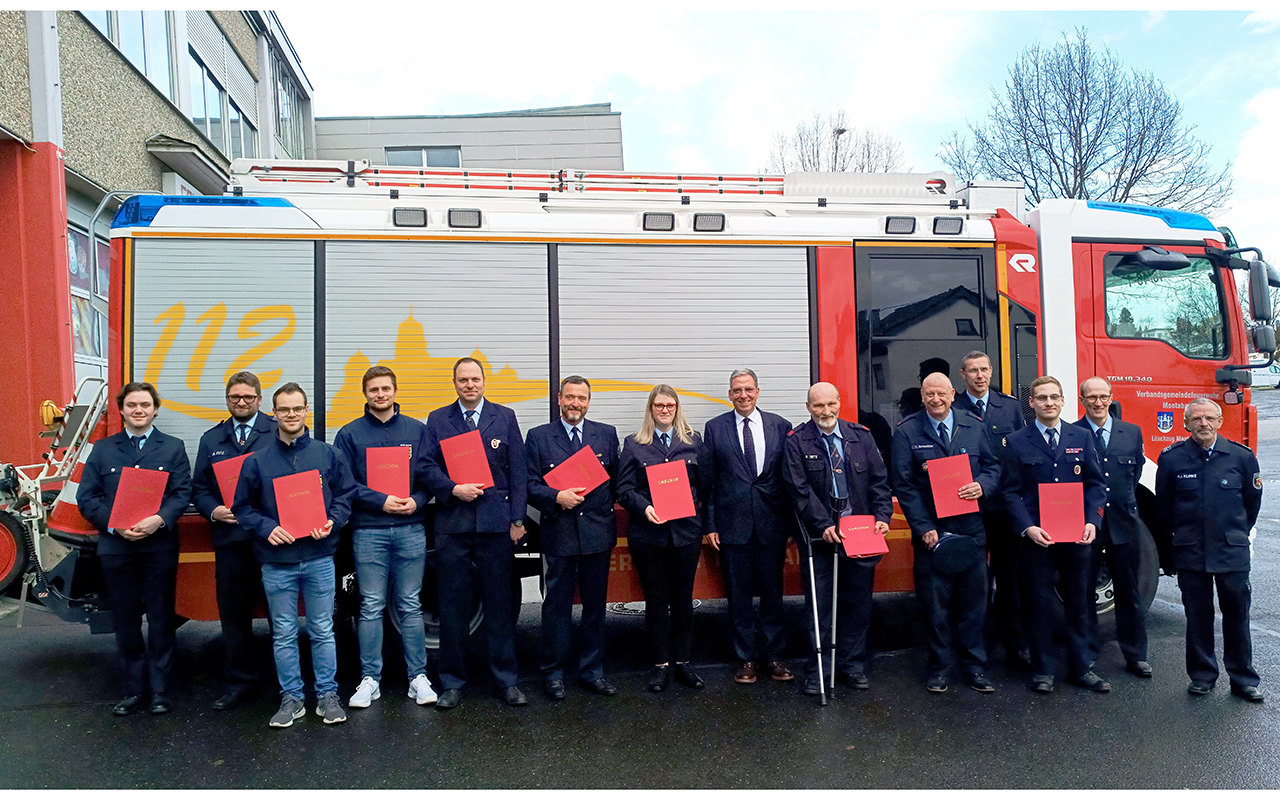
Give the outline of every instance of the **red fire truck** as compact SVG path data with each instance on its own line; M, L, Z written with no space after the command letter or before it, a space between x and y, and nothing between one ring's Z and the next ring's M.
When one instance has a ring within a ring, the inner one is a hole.
M459 356L474 356L488 366L487 398L513 406L525 428L556 418L555 390L562 375L586 374L594 388L591 416L628 432L638 427L648 389L659 382L676 386L695 427L728 408L728 375L738 366L760 374L761 407L802 423L809 383L828 380L842 391L844 417L867 425L887 452L893 426L914 408L922 370L948 369L957 383L964 353L985 350L994 368L993 385L1025 401L1031 380L1052 373L1069 392L1089 375L1109 379L1122 417L1143 427L1148 447L1141 502L1144 517L1151 511L1155 456L1181 435L1180 410L1192 398L1209 395L1225 407L1223 434L1256 448L1257 417L1250 400L1249 351L1274 352L1274 330L1263 324L1248 330L1237 290L1237 273L1248 278L1253 321L1269 320L1268 288L1280 282L1256 251L1252 260L1204 216L1179 211L1092 201L1048 200L1027 212L1020 183L958 183L950 174L677 175L571 171L514 172L374 166L365 162L237 160L225 197L131 197L115 215L111 244L110 386L143 379L158 386L164 401L157 425L195 447L202 431L228 415L222 399L225 377L246 368L259 374L265 391L292 379L313 397L312 433L326 440L363 410L360 377L371 364L391 366L399 377L401 411L419 418L454 399L449 370ZM74 462L85 454L76 425L120 430L120 419L93 385L65 413L46 472L6 467L0 528L0 574L11 580L32 559L39 567L35 593L69 619L102 620L92 562L95 534L74 510ZM182 522L178 614L193 619L215 619L212 550L205 521L190 513ZM911 590L909 531L898 515L875 583L878 591ZM614 554L609 598L617 603L641 598L619 519L622 541ZM714 551L708 547L696 593L722 596ZM1159 568L1149 534L1143 548L1147 598L1153 595ZM45 524L48 490L70 476ZM1106 575L1099 582L1100 610L1111 607ZM538 572L536 552L520 560L524 575ZM787 587L800 591L794 553Z

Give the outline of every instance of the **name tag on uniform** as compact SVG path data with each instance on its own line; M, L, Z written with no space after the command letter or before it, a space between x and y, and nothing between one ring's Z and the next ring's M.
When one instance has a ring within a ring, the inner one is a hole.
M912 445L912 450L930 450L934 449L937 445L929 443L931 444L918 444Z
M1182 473L1175 476L1176 479L1191 479L1198 478L1198 473Z

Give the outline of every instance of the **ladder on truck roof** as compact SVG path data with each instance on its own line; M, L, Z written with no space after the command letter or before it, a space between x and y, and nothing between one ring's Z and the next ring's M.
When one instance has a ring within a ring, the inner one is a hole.
M554 194L664 197L691 195L820 199L819 205L839 202L956 205L955 177L942 171L924 174L862 173L793 173L788 175L626 172L563 170L547 171L377 166L365 161L237 160L232 164L230 189L233 194L278 194L286 192L340 192L351 189L395 190L399 195L470 194L517 192L550 196Z

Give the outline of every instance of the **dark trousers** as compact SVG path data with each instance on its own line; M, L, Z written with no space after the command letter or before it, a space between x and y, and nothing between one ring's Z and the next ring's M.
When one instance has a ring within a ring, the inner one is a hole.
M215 548L216 593L224 650L224 672L228 690L245 690L257 685L258 673L253 656L253 624L256 607L259 602L266 603L261 580L261 570L251 542L231 542Z
M1124 544L1109 544L1093 547L1094 554L1091 585L1096 586L1100 566L1104 558L1113 582L1117 641L1126 664L1147 660L1148 650L1147 634L1145 627L1146 609L1142 607L1139 595L1139 568L1140 554L1138 545L1132 542ZM1096 608L1096 601L1093 606L1092 621L1094 628L1094 643L1098 643Z
M872 590L875 566L882 557L856 559L847 557L840 546L837 602L836 669L838 673L866 672L868 663L868 643L872 604ZM833 575L833 545L821 540L813 542L813 557L821 641L824 649L830 647ZM813 591L809 581L808 567L804 565L802 571L806 594L807 619L811 618ZM810 656L805 666L806 673L812 675L817 673L817 655ZM813 633L810 629L810 644L814 644Z
M688 662L691 656L693 612L692 597L695 577L701 551L701 544L697 543L681 546L648 544L631 539L629 548L640 580L646 603L645 626L655 664Z
M1024 626L1024 612L1017 566L1018 544L1022 539L1013 531L1006 510L1001 507L983 511L983 523L986 534L990 565L988 575L988 609L985 620L985 637L988 653L998 644L1003 644L1007 657L1028 646L1028 638Z
M152 695L169 693L174 689L175 615L174 611L178 554L175 550L99 556L101 571L111 609L118 651L123 663L123 686L125 696L146 695L149 688ZM142 620L145 612L148 628L145 644L142 632Z
M783 570L786 548L785 542L777 545L764 545L754 537L745 544L738 545L721 543L720 556L724 576L731 641L737 659L742 662L757 661L764 663L780 660L785 646L785 625L783 605ZM757 594L761 600L758 617L753 600Z
M438 605L440 612L440 682L443 689L461 689L467 683L466 656L474 583L478 583L483 604L490 673L495 688L504 688L518 683L518 669L514 643L513 601L511 584L513 548L508 532L437 533L435 542L437 559Z
M1251 603L1251 588L1248 572L1212 573L1178 570L1177 574L1187 618L1186 649L1187 672L1191 680L1214 684L1220 674L1215 654L1213 593L1215 581L1221 610L1224 646L1224 665L1233 686L1257 686L1260 679L1253 667L1249 614Z
M611 551L604 551L599 553L565 556L542 555L545 566L545 594L542 605L541 635L542 671L546 680L563 680L565 666L570 659L572 610L575 585L579 593L582 605L580 634L582 643L579 665L580 679L596 680L604 677L603 663L605 610Z
M1055 589L1061 589L1067 638L1067 665L1069 677L1078 677L1089 671L1098 648L1094 628L1096 602L1092 572L1093 545L1066 543L1042 547L1027 537L1022 537L1018 557L1018 569L1023 582L1021 586L1025 608L1024 625L1029 637L1032 671L1036 675L1054 676L1057 671L1053 647L1053 606L1057 602ZM1055 588L1055 570L1058 580Z
M951 574L940 572L932 566L932 553L919 538L913 537L915 593L924 609L928 633L928 667L930 675L945 675L953 663L953 649L965 674L985 672L986 658L983 629L987 600L987 570L985 560L981 560L970 569ZM952 634L953 620L955 629L954 640Z

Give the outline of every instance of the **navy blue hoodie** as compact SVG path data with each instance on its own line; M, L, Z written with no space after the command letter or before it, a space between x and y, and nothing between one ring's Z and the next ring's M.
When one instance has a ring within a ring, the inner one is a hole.
M385 423L370 411L366 403L364 415L342 427L335 438L334 445L347 460L357 485L351 522L353 528L385 528L423 522L429 495L418 479L424 469L426 426L418 420L401 415L399 403L394 405L394 415ZM417 510L411 514L394 514L382 511L388 495L367 487L367 452L369 448L402 446L410 449L409 461L411 498L417 503Z
M297 563L334 555L339 543L338 533L348 520L356 487L346 460L335 448L311 438L308 429L287 445L276 435L270 444L246 459L242 469L232 510L241 526L253 533L255 551L260 561L266 563ZM328 518L334 522L333 532L323 539L301 538L291 544L273 545L266 540L280 523L273 483L275 478L306 472L313 469L319 471Z

